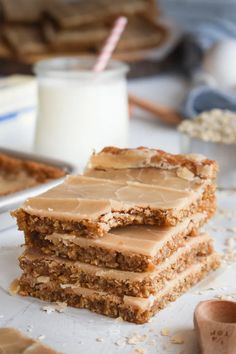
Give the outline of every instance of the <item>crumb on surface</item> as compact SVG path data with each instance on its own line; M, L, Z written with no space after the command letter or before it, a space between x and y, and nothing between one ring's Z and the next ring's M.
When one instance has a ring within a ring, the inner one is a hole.
M127 338L127 344L133 345L137 344L141 342L143 342L147 339L147 335L146 334L142 335L136 333L132 335Z
M44 335L40 335L40 337L39 335L37 339L40 340L40 341L45 339L47 337Z
M170 330L168 328L163 328L163 330L162 328L160 332L162 336L170 336Z
M57 303L53 303L49 305L44 305L46 306L41 307L41 310L47 312L45 313L50 314L54 312L58 312L60 313L64 312L67 306L68 305L64 302L55 302Z
M179 334L175 334L177 335L173 335L170 339L171 343L174 344L183 344L184 342L184 338Z
M128 354L147 354L147 349L143 348L136 348L130 353Z

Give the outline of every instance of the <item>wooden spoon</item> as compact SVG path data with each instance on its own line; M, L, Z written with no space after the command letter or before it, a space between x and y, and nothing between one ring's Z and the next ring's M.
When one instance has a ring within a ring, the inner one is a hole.
M236 302L217 300L201 301L196 308L194 314L194 323L197 333L199 340L201 350L201 354L236 354Z
M158 119L165 123L173 125L177 125L181 122L182 118L179 113L173 109L172 109L168 107L153 103L145 99L129 94L128 99L129 97L129 101L130 113L135 105L136 106L143 110L147 111L151 113Z

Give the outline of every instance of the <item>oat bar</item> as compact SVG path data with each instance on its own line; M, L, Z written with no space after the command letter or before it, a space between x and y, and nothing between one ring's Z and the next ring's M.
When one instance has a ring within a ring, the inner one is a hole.
M32 25L33 26L27 25L17 25L7 25L4 27L3 34L4 37L9 44L12 49L19 55L36 54L46 53L48 50L48 46L43 37L39 27Z
M115 147L107 147L98 153L94 153L91 157L86 170L85 175L101 178L109 178L109 173L112 178L115 178L115 174L118 173L118 180L134 180L146 183L160 184L162 179L164 178L167 185L171 185L173 188L173 183L175 184L173 177L189 182L200 182L206 179L215 180L218 170L218 164L213 160L209 159L203 155L197 154L182 154L174 155L161 150L142 147L131 149L122 149ZM164 170L166 173L167 178L169 172L172 179L167 181L165 177ZM145 175L146 168L149 172ZM185 184L182 188L186 188Z
M198 262L190 266L184 271L180 273L173 279L166 282L165 287L155 295L151 295L147 298L143 298L130 296L117 296L108 292L80 287L76 288L62 288L58 286L56 282L44 282L35 285L34 278L31 274L21 277L19 284L19 294L25 296L31 296L39 298L43 300L54 302L58 301L65 302L70 306L87 309L111 317L120 317L125 320L139 324L145 323L156 313L165 307L171 302L176 300L179 296L187 291L191 287L205 277L207 273L218 268L219 264L219 257L214 253L206 257L202 257Z
M57 255L63 258L109 268L138 272L149 271L169 257L180 247L184 246L188 238L197 235L197 229L207 221L208 217L205 213L193 215L195 217L188 218L174 227L164 227L137 225L130 225L125 227L113 229L103 237L95 239L80 237L69 234L62 234L54 233L50 235L45 235L37 232L25 233L26 246L36 248L46 255Z
M80 28L64 29L59 27L49 20L45 20L43 24L43 32L46 39L50 44L53 49L60 51L77 51L89 50L94 51L103 44L109 33L109 28L103 24L97 25L85 25Z
M55 351L39 341L24 335L23 333L14 328L0 328L0 352L6 354L61 354Z
M65 171L62 169L42 163L34 161L28 160L24 160L4 153L0 153L0 196L8 195L9 194L32 187L36 185L48 182L54 179L58 179L65 176Z
M63 183L36 197L27 200L22 207L12 214L16 216L19 229L26 232L37 231L48 235L55 232L60 233L68 233L80 236L93 237L101 237L112 228L133 224L145 224L163 226L173 226L194 214L206 212L211 216L215 210L215 185L209 185L204 186L200 185L190 191L182 191L172 188L167 188L162 186L145 184L131 181L121 182L82 176L67 176Z
M154 18L156 16L156 12L155 5L153 0L134 0L130 1L124 0L119 0L119 2L114 3L109 0L91 1L84 0L77 3L60 3L56 6L48 6L46 10L47 15L51 18L62 28L78 28L84 25L90 25L94 23L107 22L113 22L115 18L121 15L129 16L133 16L137 14L143 14L150 18Z
M202 256L207 256L213 252L212 240L207 234L202 234L198 236L190 238L186 241L184 246L180 248L151 271L139 273L106 268L79 262L70 261L53 256L46 256L36 248L27 249L20 258L20 266L26 276L29 274L35 278L34 282L35 286L41 282L54 281L61 289L70 288L77 288L78 286L108 292L109 294L135 296L147 298L151 295L154 295L164 287L166 281L173 279L176 275L201 259Z

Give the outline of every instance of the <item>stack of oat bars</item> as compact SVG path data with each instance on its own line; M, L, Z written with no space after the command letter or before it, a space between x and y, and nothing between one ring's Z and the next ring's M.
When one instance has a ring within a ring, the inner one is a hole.
M208 271L215 270L219 265L219 258L214 249L211 236L198 230L214 213L216 208L215 189L215 180L217 172L217 163L199 155L174 155L158 150L144 148L132 149L121 149L109 147L93 155L83 176L68 176L62 184L36 197L27 200L22 207L14 212L20 230L24 230L26 247L24 254L20 258L20 263L23 273L19 281L19 295L32 296L51 302L65 302L70 306L88 309L98 313L113 317L120 317L130 322L145 323L157 312L207 275Z
M161 47L169 38L169 28L161 23L159 9L155 0L121 0L117 1L105 0L83 0L77 1L49 0L0 0L0 58L13 58L28 63L32 63L44 58L49 58L53 55L92 55L99 53L112 28L114 21L120 16L128 17L128 23L115 51L115 56L132 60L143 57L142 50Z

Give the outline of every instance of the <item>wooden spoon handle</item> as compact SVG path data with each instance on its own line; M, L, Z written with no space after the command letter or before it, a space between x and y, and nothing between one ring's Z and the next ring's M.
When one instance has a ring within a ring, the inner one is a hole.
M155 104L149 101L129 94L129 102L131 106L135 105L136 106L155 115L156 117L165 123L169 124L176 125L180 123L182 119L180 115L174 110L164 106Z

